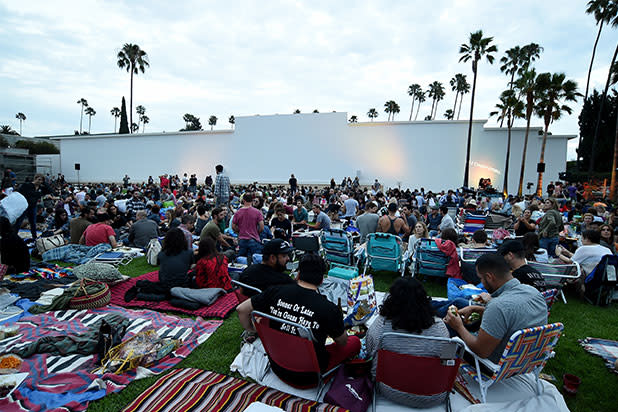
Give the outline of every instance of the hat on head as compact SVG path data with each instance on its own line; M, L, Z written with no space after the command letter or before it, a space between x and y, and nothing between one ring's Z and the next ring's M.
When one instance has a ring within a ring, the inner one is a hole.
M287 242L281 239L273 239L266 243L263 248L263 255L287 254L293 251L293 247Z
M476 207L477 205L477 203L475 199L470 199L467 204L469 205L467 206L472 206Z
M520 252L524 250L524 246L523 243L518 240L506 240L498 249L498 253L503 256L510 252L515 253L516 253Z

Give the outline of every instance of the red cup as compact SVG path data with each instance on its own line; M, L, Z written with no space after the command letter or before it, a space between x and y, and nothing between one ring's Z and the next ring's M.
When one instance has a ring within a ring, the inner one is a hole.
M578 388L581 383L581 379L579 377L572 374L564 374L563 377L563 389L568 393L574 395L578 392Z

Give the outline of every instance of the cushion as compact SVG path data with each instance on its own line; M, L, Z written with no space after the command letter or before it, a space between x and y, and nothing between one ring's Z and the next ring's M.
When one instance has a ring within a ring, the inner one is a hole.
M107 283L112 283L122 279L122 274L112 264L94 262L91 262L74 267L73 271L75 276L80 279L84 279L84 278Z

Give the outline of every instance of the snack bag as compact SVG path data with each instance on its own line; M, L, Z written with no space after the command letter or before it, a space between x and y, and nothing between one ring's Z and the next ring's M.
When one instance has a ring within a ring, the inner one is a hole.
M371 316L375 312L377 305L373 279L370 275L355 277L349 281L348 298L347 306L348 308L348 315L344 322L348 325L357 325L365 323Z

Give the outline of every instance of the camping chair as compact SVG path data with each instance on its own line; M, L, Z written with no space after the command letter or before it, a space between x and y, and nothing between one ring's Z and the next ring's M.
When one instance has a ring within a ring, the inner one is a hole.
M567 303L566 298L562 290L567 281L580 279L581 274L581 270L579 265L576 261L571 264L557 264L543 263L532 261L528 261L528 265L529 265L539 271L545 279L547 287L558 289L564 303Z
M421 239L420 243L417 249L416 264L414 274L422 274L428 276L443 277L447 277L446 272L450 257L443 253L438 247L434 239Z
M465 248L461 247L459 250L459 254L461 261L471 263L475 263L478 258L483 255L489 253L496 253L498 249L492 248Z
M364 263L363 275L366 273L368 268L378 271L400 272L402 277L404 274L407 260L407 256L402 256L402 242L401 238L393 234L377 232L378 233L372 233L367 236L366 252L366 259Z
M463 225L462 234L472 234L480 229L484 229L487 217L488 216L482 215L477 215L466 213L464 218Z
M354 265L354 250L353 241L351 233L341 229L325 229L321 231L320 239L322 248L325 254L326 261L330 263L337 263L351 266Z
M251 313L253 323L270 361L287 370L294 372L315 374L318 388L316 402L320 397L324 384L324 379L337 369L339 365L323 373L320 368L314 345L315 339L310 329L299 324L257 311ZM295 330L297 334L286 333L279 329L279 324L283 324ZM307 388L307 386L298 386L293 383L285 382L297 388ZM315 387L315 384L308 387Z
M238 287L234 291L239 301L239 303L241 303L249 298L242 289L247 289L252 291L258 294L262 292L260 289L237 280L231 279L231 283L237 286Z
M321 250L319 237L315 235L302 232L296 232L292 234L292 245L294 249L291 260L289 261L286 268L293 272L298 268L299 257L306 253L310 253L319 254Z
M456 206L452 207L447 207L448 211L448 216L449 214L453 221L453 222L457 222L459 208Z
M540 395L542 391L542 386L539 379L539 375L547 361L554 355L553 350L564 328L563 323L555 323L537 327L518 330L511 336L497 365L485 359L481 359L467 348L468 352L474 356L475 364L462 363L461 369L475 380L479 385L481 393L482 402L486 403L487 390L493 384L516 375L531 373L535 375L537 386L537 394ZM481 363L490 370L494 373L489 375L482 372L480 365Z
M607 306L612 301L617 282L618 256L614 255L605 255L590 274L585 277L585 297L591 304Z
M485 230L493 230L501 228L509 230L513 225L513 217L505 214L495 212L491 212L486 216L485 226Z
M542 292L541 293L544 298L546 302L548 314L548 319L550 315L551 308L557 297L558 293L558 289L552 288L554 289L548 289Z
M378 385L385 385L393 389L410 394L426 396L446 394L446 409L450 411L450 393L454 385L460 366L464 349L464 343L458 338L447 338L415 335L406 333L388 332L381 336L377 353L377 364L372 411L376 411L376 393ZM441 354L437 356L422 356L400 353L388 350L388 345L384 343L389 337L398 338L405 338L409 340L411 346L415 343L431 342L434 352Z

